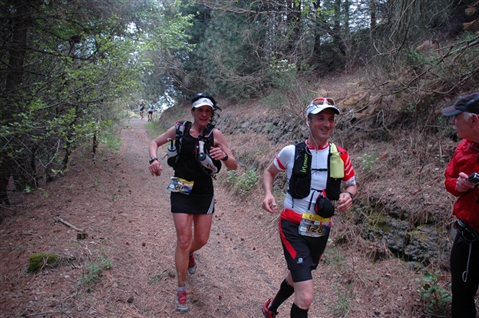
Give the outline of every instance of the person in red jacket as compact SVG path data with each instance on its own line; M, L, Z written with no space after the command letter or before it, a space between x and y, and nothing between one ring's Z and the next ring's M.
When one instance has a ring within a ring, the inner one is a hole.
M454 154L445 171L445 189L457 198L453 208L453 214L457 219L455 226L457 233L452 248L450 256L452 297L452 306L451 310L453 318L476 318L476 312L474 299L479 285L479 172L479 92L460 97L453 105L442 110L443 115L452 117L452 123L456 129L457 137L463 139L457 147Z

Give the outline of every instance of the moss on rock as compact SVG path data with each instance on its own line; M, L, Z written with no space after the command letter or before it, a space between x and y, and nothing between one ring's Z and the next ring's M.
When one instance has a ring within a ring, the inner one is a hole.
M60 258L59 256L54 254L39 253L35 253L31 255L30 254L29 265L27 271L30 273L35 273L42 269L46 266L53 266L57 265Z

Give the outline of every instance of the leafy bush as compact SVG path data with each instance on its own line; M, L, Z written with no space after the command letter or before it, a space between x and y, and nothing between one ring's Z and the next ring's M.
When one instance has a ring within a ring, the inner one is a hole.
M426 271L422 279L416 278L416 281L422 283L422 287L417 291L424 300L428 310L431 313L443 313L448 312L448 307L451 301L452 301L452 297L449 291L442 288L438 285L438 279L440 274L439 270L433 273L427 272Z
M226 183L231 186L234 187L238 179L238 176L235 170L229 170L228 172L228 176L226 180Z
M363 155L362 160L362 164L363 168L366 172L370 172L373 170L375 161L377 160L377 155L374 149L373 150L371 153L367 153Z
M117 134L111 129L107 129L109 130L104 131L100 138L101 142L105 144L110 149L116 152L120 151L121 143L121 138L117 136Z
M236 171L232 170L228 171L228 176L226 180L227 184L229 184L233 188L234 192L238 193L241 195L245 195L249 193L257 184L258 178L255 168L250 168L245 172L241 175L237 175Z

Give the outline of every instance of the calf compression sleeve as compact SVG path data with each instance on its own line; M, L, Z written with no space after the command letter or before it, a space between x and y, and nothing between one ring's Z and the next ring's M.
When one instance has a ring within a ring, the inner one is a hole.
M281 284L280 288L278 292L274 298L270 306L270 311L275 312L277 311L278 307L294 293L294 287L289 284L286 277Z
M305 310L300 308L294 303L293 302L290 313L290 317L299 318L307 318L308 316L308 309Z

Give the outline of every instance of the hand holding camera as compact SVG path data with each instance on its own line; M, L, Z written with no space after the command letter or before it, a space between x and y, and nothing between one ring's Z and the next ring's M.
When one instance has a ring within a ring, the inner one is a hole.
M478 186L479 184L479 173L475 172L473 172L468 178L468 182L472 183L474 186Z

